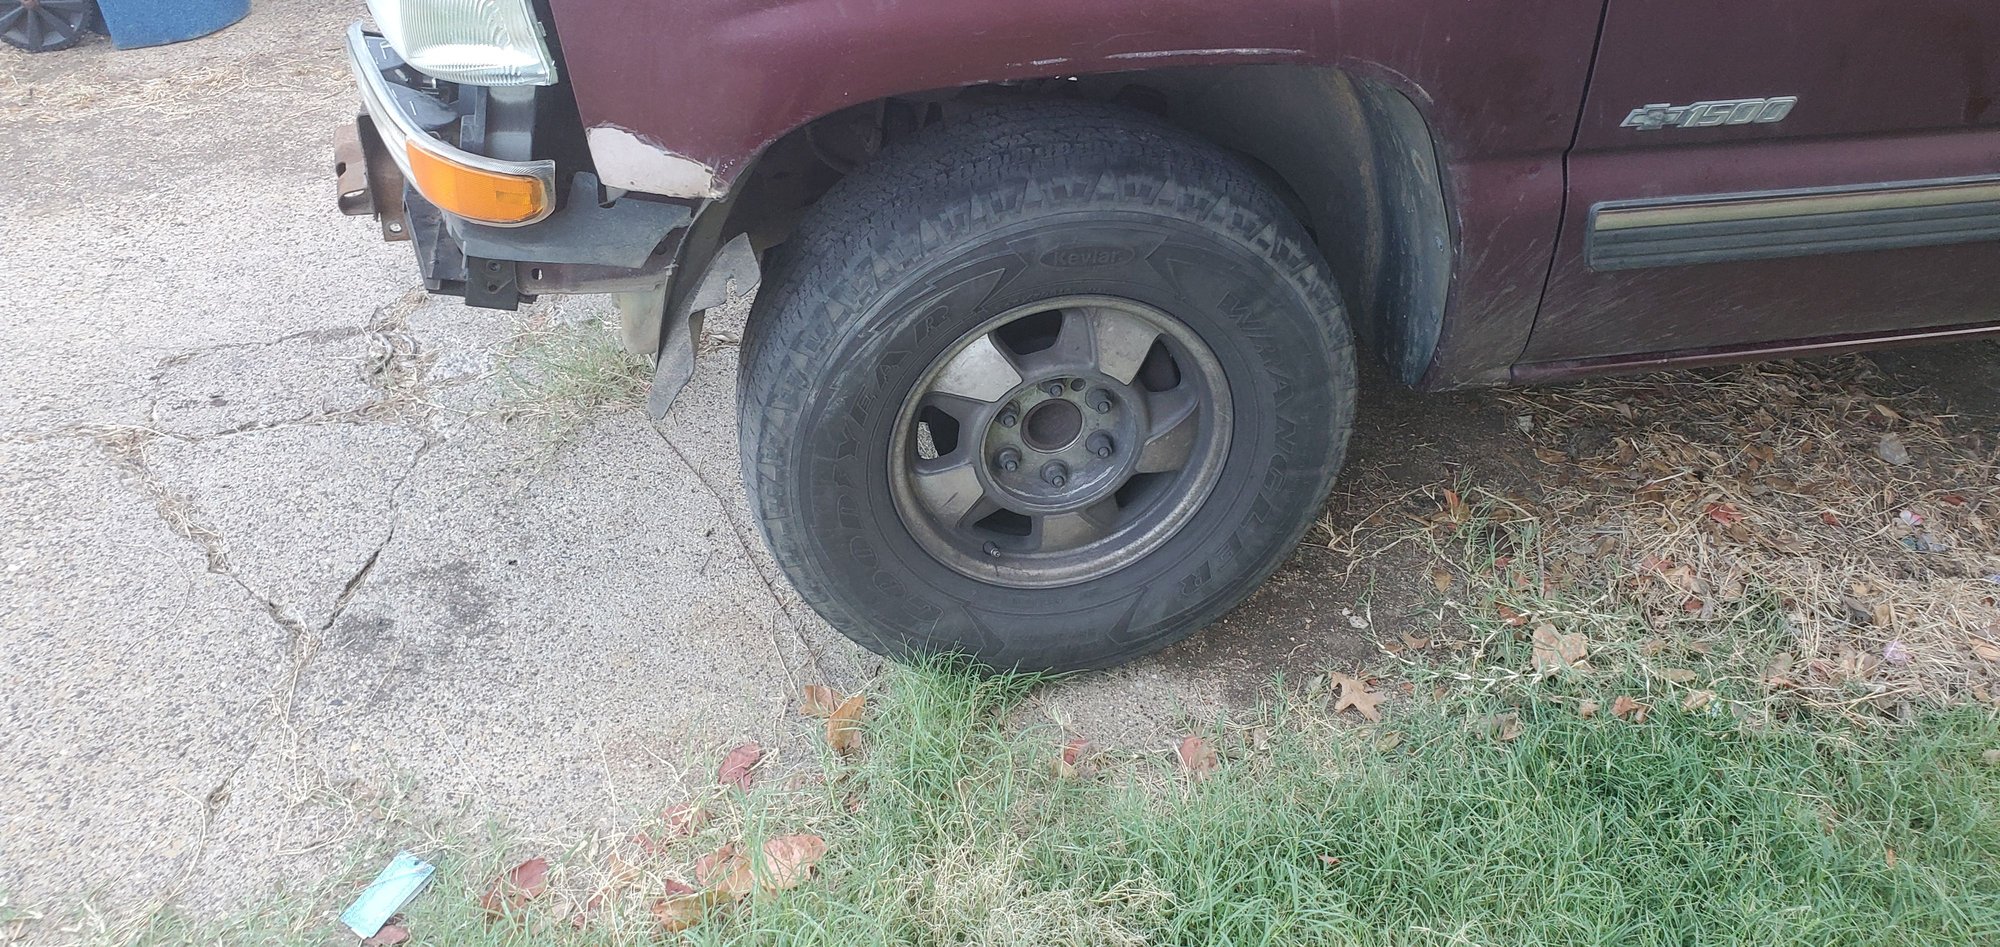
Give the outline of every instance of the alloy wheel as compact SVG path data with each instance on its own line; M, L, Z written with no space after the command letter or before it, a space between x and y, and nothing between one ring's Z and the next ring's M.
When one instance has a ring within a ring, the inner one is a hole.
M1016 588L1071 585L1108 574L1141 558L1187 524L1213 487L1227 455L1231 426L1229 390L1215 355L1184 323L1158 308L1123 298L1074 295L1043 301L1000 315L963 336L934 361L905 401L891 443L891 490L896 509L920 545L937 560L968 576Z

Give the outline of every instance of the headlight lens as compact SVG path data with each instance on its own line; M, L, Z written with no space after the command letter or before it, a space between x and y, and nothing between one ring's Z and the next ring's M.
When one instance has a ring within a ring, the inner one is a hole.
M554 66L529 0L366 0L373 18L390 45L415 69L442 80L481 86L551 85L556 81Z

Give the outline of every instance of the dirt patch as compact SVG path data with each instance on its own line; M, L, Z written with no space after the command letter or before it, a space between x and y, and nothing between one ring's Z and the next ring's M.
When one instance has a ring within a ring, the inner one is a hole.
M1265 587L1213 628L1166 653L1165 660L1191 667L1244 669L1224 698L1246 705L1273 671L1298 681L1322 669L1365 666L1415 640L1463 635L1465 608L1491 608L1481 590L1528 600L1560 595L1637 617L1642 635L1728 649L1752 635L1767 635L1787 667L1768 669L1791 695L1894 712L1909 705L1992 701L2000 661L2000 345L1983 342L1831 359L1706 369L1535 389L1424 395L1403 390L1378 376L1367 380L1348 465L1317 529Z
M1406 514L1414 516L1436 511L1439 488L1474 481L1514 492L1535 489L1538 463L1499 391L1418 393L1391 381L1377 363L1367 361L1346 465L1316 527L1284 565L1243 605L1206 630L1163 654L1165 660L1186 668L1226 669L1223 697L1235 707L1254 704L1258 690L1275 672L1298 681L1331 667L1352 670L1382 656L1376 641L1429 634L1443 621L1429 576L1432 550L1386 537L1381 543L1355 542L1355 529Z

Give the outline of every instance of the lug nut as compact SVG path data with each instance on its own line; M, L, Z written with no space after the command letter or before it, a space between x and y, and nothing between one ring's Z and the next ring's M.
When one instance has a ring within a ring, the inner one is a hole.
M1072 378L1069 383L1071 391L1081 391L1085 385L1085 381L1081 378Z
M1005 472L1013 472L1018 470L1021 462L1021 454L1013 448L1005 448L998 452L994 459L994 466Z
M1066 465L1059 461L1052 461L1042 469L1043 479L1052 486L1059 488L1064 487L1068 480L1069 471Z
M1114 453L1114 443L1110 436L1103 432L1097 432L1090 437L1087 442L1087 448L1096 456L1100 458L1108 458Z
M1043 387L1043 390L1052 397L1059 397L1064 393L1065 387L1064 382L1060 379L1056 379L1046 383Z
M1105 389L1094 389L1088 396L1088 401L1093 410L1101 414L1109 412L1114 404L1113 396Z
M1019 419L1017 406L1011 402L1001 410L997 420L1002 427L1012 428L1017 424Z

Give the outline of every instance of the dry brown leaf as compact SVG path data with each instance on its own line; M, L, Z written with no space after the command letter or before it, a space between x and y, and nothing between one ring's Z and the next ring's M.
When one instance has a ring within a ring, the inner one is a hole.
M1317 857L1329 869L1340 866L1342 860L1336 856L1322 854Z
M1181 767L1193 780L1198 781L1208 778L1219 766L1219 758L1217 752L1208 742L1197 736L1189 735L1179 742L1176 749L1177 758Z
M1494 715L1488 719L1489 732L1498 740L1502 742L1510 742L1519 737L1524 729L1517 712L1509 712Z
M739 857L739 849L735 842L726 843L715 851L699 857L694 864L694 873L697 884L705 887L710 885L731 862Z
M858 751L861 745L862 723L865 710L865 696L857 694L840 703L828 718L826 733L829 746L841 756L848 756Z
M713 908L731 901L729 896L719 891L710 891L673 895L656 900L650 907L650 912L664 932L678 933L686 930L702 920Z
M694 868L697 882L703 886L733 899L748 894L754 885L754 877L751 863L735 843L729 843L715 851L698 859Z
M1335 713L1350 709L1355 710L1371 722L1380 722L1381 716L1378 705L1383 695L1369 692L1365 681L1351 676L1336 673L1330 676L1340 691L1333 709Z
M1792 677L1795 658L1791 652L1778 652L1764 671L1764 683L1771 687L1791 687L1796 685Z
M1975 656L1982 661L1989 663L2000 663L2000 645L1982 638L1968 638L1968 643Z
M1433 569L1431 573L1432 583L1440 594L1448 592L1454 582L1454 577L1449 571L1442 569Z
M688 837L701 829L709 821L709 813L705 808L691 802L683 802L670 807L661 813L667 839Z
M1596 700L1586 699L1578 703L1576 710L1578 717L1582 719L1591 719L1598 713L1600 706Z
M1523 627L1529 619L1527 615L1503 603L1496 603L1495 608L1501 619L1509 627Z
M752 788L755 780L754 771L763 754L761 747L753 742L740 745L729 751L721 762L718 772L718 782L724 785L731 785L746 791Z
M1683 700L1682 709L1688 712L1698 711L1708 706L1716 697L1714 692L1707 690L1694 690Z
M1058 779L1076 779L1081 773L1081 768L1087 755L1088 741L1081 736L1070 739L1052 761L1052 770Z
M766 872L763 885L766 890L783 890L795 887L809 877L814 867L827 851L827 843L819 835L799 834L774 838L766 841L762 847Z
M1724 526L1731 526L1739 523L1746 517L1734 504L1723 502L1710 502L1705 508L1704 513L1711 519Z
M831 688L825 685L809 685L803 688L799 712L803 715L822 718L829 717L842 702L843 698Z
M1658 676L1673 683L1685 685L1694 682L1698 676L1695 671L1682 668L1666 668L1658 671Z
M1539 678L1547 678L1567 669L1582 669L1587 652L1587 641L1582 633L1559 634L1555 624L1548 622L1540 622L1533 629L1533 667Z
M518 910L528 902L540 896L547 888L548 861L540 856L520 863L502 874L479 899L480 906L490 916L499 917Z
M400 916L386 923L373 935L361 942L363 947L393 947L408 940L410 933L406 926L398 921Z
M1627 720L1634 722L1643 722L1648 712L1646 705L1629 696L1621 695L1614 700L1611 709L1611 713L1615 718Z
M1445 521L1455 525L1466 523L1470 518L1470 509L1456 491L1446 488L1442 490Z
M667 846L664 838L656 838L645 829L641 829L631 833L626 840L647 855L655 855L661 852Z

